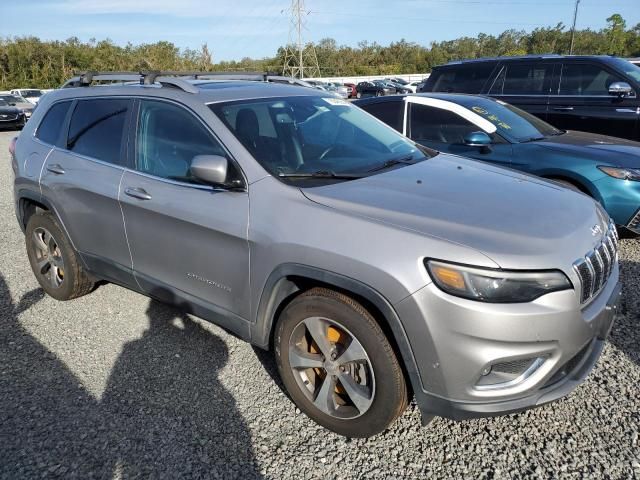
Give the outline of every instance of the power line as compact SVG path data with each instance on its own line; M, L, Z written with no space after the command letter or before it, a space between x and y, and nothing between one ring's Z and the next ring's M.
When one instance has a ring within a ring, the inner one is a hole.
M305 47L303 40L302 32L305 28L306 16L311 13L305 9L304 0L292 0L289 12L291 16L290 23L289 36L285 52L285 59L283 69L283 75L295 77L304 78L306 69L307 76L316 77L320 75L320 71L314 44Z

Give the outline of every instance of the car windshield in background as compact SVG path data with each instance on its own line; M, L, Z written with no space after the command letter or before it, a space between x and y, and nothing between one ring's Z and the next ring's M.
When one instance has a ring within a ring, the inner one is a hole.
M265 169L273 175L295 181L307 179L348 179L368 175L396 165L424 160L426 152L388 126L343 99L312 96L300 96L225 103L211 105L212 109Z
M38 97L42 96L42 92L39 90L21 90L21 95L24 97Z
M551 136L559 135L565 132L554 127L540 119L526 112L506 103L472 96L459 103L495 125L499 134L510 140L520 143L542 139Z
M0 106L9 106L9 104L7 102L0 98Z
M7 103L11 104L12 103L29 103L26 100L21 97L20 97L13 95L2 95L1 94L0 99Z
M634 64L626 60L619 58L615 57L608 60L612 63L623 72L627 75L633 78L635 81L640 82L640 66Z

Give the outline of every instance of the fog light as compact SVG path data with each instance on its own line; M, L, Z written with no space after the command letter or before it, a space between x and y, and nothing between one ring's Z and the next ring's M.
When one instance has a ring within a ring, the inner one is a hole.
M474 389L481 390L494 390L510 388L518 385L530 377L545 361L547 357L530 357L521 359L501 361L485 367L480 371L481 375L476 384Z
M491 372L492 368L491 366L487 366L482 370L481 375L485 376L489 374Z

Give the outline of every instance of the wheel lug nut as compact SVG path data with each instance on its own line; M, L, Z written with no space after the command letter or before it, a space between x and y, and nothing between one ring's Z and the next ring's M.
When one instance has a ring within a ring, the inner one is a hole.
M332 352L331 355L331 359L334 360L338 357L337 356L336 352Z

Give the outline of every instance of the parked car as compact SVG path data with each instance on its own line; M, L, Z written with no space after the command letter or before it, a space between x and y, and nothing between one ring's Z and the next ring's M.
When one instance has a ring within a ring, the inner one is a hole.
M333 91L337 93L342 98L349 98L349 91L347 87L342 84L338 82L327 82L328 88L329 86L329 91Z
M27 120L30 118L32 113L35 106L22 97L16 95L8 94L0 94L0 100L2 100L10 106L13 106L19 109L24 115Z
M520 170L556 181L592 197L603 205L616 224L640 234L640 143L596 134L556 129L540 119L504 102L486 97L461 94L421 94L389 97L384 99L362 99L354 103L418 143L440 151L469 157Z
M357 86L357 92L356 96L359 98L370 96L378 96L391 95L396 93L396 89L385 82L377 80L372 81L368 81L360 82Z
M29 102L33 104L37 104L41 96L44 94L42 90L38 89L25 89L22 88L18 89L14 89L9 92L13 95L19 96L25 99Z
M596 363L615 316L620 291L616 233L605 211L590 198L541 179L421 147L348 102L315 90L264 82L187 80L153 72L142 75L138 85L90 87L91 80L130 80L130 75L85 75L46 95L11 149L16 213L33 271L44 292L61 301L90 293L96 280L111 281L214 322L259 347L273 350L284 387L297 406L320 425L350 438L383 432L414 396L427 421L435 415L457 419L500 414L534 407L564 396L578 385Z
M413 91L407 86L391 81L387 80L386 82L385 80L386 85L395 89L397 94L406 94L413 93Z
M448 92L485 94L498 98L537 116L558 128L592 132L640 141L640 68L620 58L607 56L570 56L549 55L545 56L504 57L454 62L434 68L421 92Z
M409 85L410 82L409 82L402 78L398 77L393 77L391 78L386 78L385 81L390 81L394 83L398 84L402 86L406 86Z
M347 87L348 91L349 98L355 98L357 94L357 91L356 84L352 83L345 83L344 86Z
M640 57L636 57L638 58L631 58L627 59L629 62L637 66L640 66Z
M416 93L417 91L418 86L422 84L423 83L422 79L421 81L415 81L410 83L405 87L411 90L411 93Z
M0 99L0 129L19 129L23 127L26 121L24 113L15 106L8 103L1 98Z

